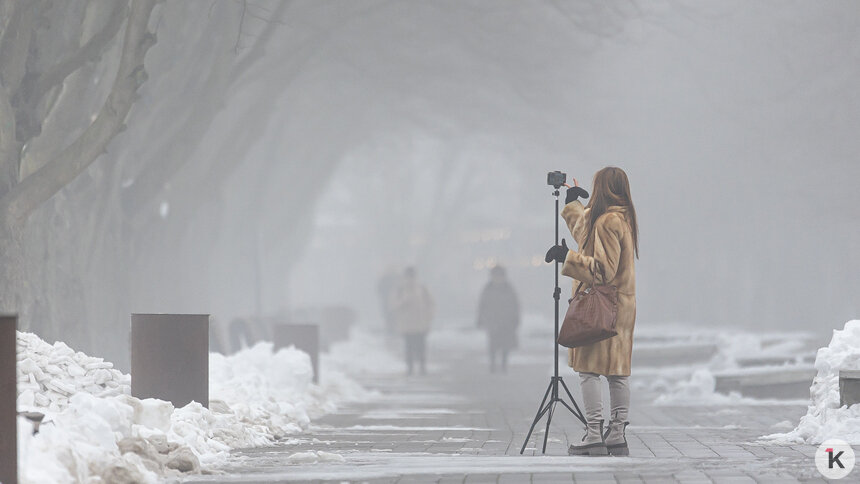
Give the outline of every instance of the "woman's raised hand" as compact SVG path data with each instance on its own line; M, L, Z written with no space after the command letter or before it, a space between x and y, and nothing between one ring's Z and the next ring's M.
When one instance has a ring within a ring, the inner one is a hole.
M589 198L589 193L583 188L579 187L577 179L573 177L574 186L566 185L568 188L566 193L565 204L567 204L577 200L580 197L584 199Z

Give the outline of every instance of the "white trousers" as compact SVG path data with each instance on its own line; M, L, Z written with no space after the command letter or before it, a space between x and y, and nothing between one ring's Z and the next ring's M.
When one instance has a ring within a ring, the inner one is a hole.
M597 373L579 373L586 419L589 424L603 419L602 383ZM630 399L630 393L628 381L629 377L623 376L605 376L609 384L610 408L610 421L626 422L628 418Z

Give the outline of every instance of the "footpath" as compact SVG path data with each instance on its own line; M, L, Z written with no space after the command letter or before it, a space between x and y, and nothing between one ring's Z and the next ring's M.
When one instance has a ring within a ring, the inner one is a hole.
M316 421L304 434L293 436L273 447L238 450L218 475L188 477L187 482L244 482L493 483L766 483L827 482L816 470L813 458L816 448L810 445L779 446L757 440L760 436L774 432L781 421L796 423L806 410L802 405L664 406L652 404L657 395L634 390L628 435L631 457L568 457L566 447L581 438L583 426L559 406L555 412L545 456L540 453L544 425L539 425L523 456L519 451L552 373L552 353L531 343L513 357L508 374L489 374L481 344L472 349L441 348L431 340L430 358L437 357L426 376L395 375L364 379L363 384L380 392L380 397L370 402L351 405ZM562 364L561 373L579 402L576 375Z

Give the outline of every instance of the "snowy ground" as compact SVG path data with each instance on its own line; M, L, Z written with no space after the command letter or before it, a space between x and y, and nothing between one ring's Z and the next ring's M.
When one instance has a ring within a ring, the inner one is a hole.
M547 351L549 334L544 328L527 322L521 333L521 346L508 375L488 374L483 335L464 323L443 328L430 337L431 374L425 377L404 378L401 365L391 356L390 365L398 369L382 375L365 369L359 380L382 393L380 399L347 405L313 423L307 430L273 446L238 450L217 476L191 476L184 480L195 482L558 482L602 481L613 482L796 482L819 478L812 459L816 446L797 442L774 443L760 439L763 435L792 430L806 410L806 400L765 400L715 393L712 382L697 381L701 374L717 375L727 371L754 371L744 361L748 355L789 356L787 366L805 363L792 357L806 351L806 335L740 335L728 332L701 333L695 339L662 327L652 339L645 331L642 340L657 346L712 345L714 352L685 365L673 362L673 357L635 367L633 401L629 438L632 458L567 458L566 447L581 436L581 425L563 411L556 412L548 441L547 456L541 456L533 438L522 457L519 451L551 372L552 355ZM561 372L579 400L576 376L562 366ZM536 436L543 438L543 428L539 425Z
M860 370L860 320L854 320L846 323L843 329L834 331L832 339L828 346L820 349L817 353L815 364L817 375L811 388L811 394L807 413L800 421L796 428L787 433L767 435L764 440L786 443L806 443L819 444L830 438L838 438L854 445L860 445L860 405L845 407L840 406L839 370Z
M180 408L161 400L130 397L130 377L113 368L111 363L77 352L60 342L51 345L28 333L18 333L18 410L44 413L45 417L36 436L32 435L32 426L24 417L19 417L19 475L22 483L107 482L157 482L161 477L204 471L224 462L232 449L269 445L286 436L303 432L313 419L334 411L344 402L365 400L375 396L340 371L338 360L324 361L325 372L319 385L312 383L310 356L291 347L274 352L271 343L261 343L229 357L217 354L210 354L210 403L208 409L194 402Z
M463 481L465 477L515 482L525 479L564 482L610 476L620 482L627 478L720 481L723 477L788 482L817 477L811 457L820 438L837 436L855 442L857 416L853 410L835 408L834 370L860 362L860 322L849 323L817 357L813 400L767 400L717 393L714 380L725 374L757 374L810 365L808 334L739 334L735 332L697 332L693 337L683 328L666 327L637 333L639 365L634 355L633 402L630 431L631 459L589 459L565 457L566 446L580 437L581 426L565 412L557 411L548 442L548 457L540 456L533 437L523 457L518 452L552 370L550 333L540 318L527 318L521 331L521 349L512 357L509 375L488 374L484 335L464 322L438 329L430 337L430 376L406 378L397 338L389 341L361 330L350 341L337 344L321 359L321 384L311 384L309 357L291 348L275 353L264 343L230 357L210 356L211 402L209 410L194 404L176 410L167 402L134 399L128 395L128 376L112 369L109 363L22 334L19 362L20 408L45 411L47 422L35 438L21 431L22 482L152 482L159 479L213 482L269 482L313 480L395 482L405 475L419 482ZM578 399L577 377L565 367L563 352L561 372Z

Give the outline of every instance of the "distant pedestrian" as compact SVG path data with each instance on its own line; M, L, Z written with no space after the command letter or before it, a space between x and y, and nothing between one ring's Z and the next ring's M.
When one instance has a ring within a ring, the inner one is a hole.
M501 372L506 372L509 352L517 347L517 329L520 323L520 309L518 300L515 290L508 280L505 269L500 266L494 266L490 272L490 279L484 287L480 297L477 320L477 326L487 330L490 370L495 373L497 357L500 357Z
M421 375L426 374L426 336L429 331L434 311L434 303L426 287L418 281L415 267L409 267L404 272L404 276L393 292L391 302L391 307L397 331L404 336L406 361L409 376L413 374L414 366L417 361Z
M617 301L616 336L570 350L569 363L579 374L587 424L586 434L581 444L569 446L569 454L577 455L629 455L625 432L629 412L630 394L628 379L631 372L631 359L636 308L635 297L635 260L638 256L638 226L627 175L621 168L607 166L594 175L592 200L585 207L577 200L578 196L588 197L588 193L574 181L574 187L568 187L565 206L561 213L578 245L577 251L567 249L564 245L551 247L546 257L563 263L562 274L573 278L574 292L581 281L585 290L594 285L606 284L617 287ZM608 380L611 410L608 428L604 435L601 374Z

